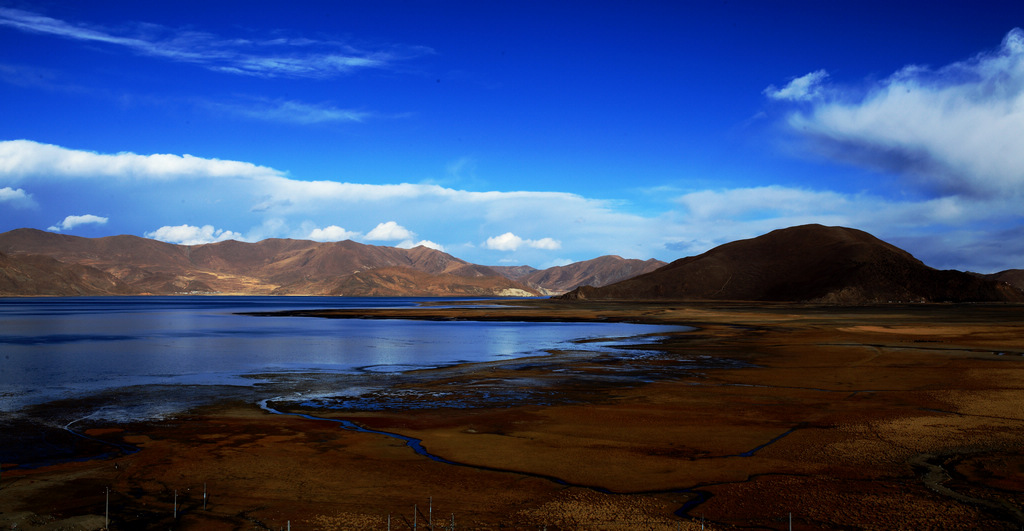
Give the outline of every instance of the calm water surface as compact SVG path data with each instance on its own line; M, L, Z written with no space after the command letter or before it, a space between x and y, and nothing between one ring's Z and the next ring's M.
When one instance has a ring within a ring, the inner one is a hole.
M129 297L0 299L0 413L11 413L27 406L67 398L77 398L121 388L176 386L254 386L277 374L391 374L414 369L537 355L547 350L571 347L572 341L586 338L631 336L682 328L614 323L533 323L455 322L243 316L236 312L271 311L309 308L408 307L429 299L403 298L272 297Z

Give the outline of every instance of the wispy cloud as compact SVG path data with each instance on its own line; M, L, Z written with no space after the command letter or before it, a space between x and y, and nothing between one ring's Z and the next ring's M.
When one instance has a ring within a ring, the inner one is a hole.
M771 85L766 88L763 92L768 98L776 100L801 101L810 101L822 97L822 82L828 77L828 73L824 70L819 70L793 79L781 89Z
M90 214L83 215L70 215L65 217L63 221L48 228L49 231L58 232L62 230L70 230L80 225L87 224L105 224L110 220L106 217L103 217Z
M242 75L263 77L328 78L367 68L391 68L397 62L432 53L429 48L420 46L392 46L374 50L363 50L345 43L299 38L251 39L229 38L205 32L169 28L153 24L136 23L133 29L111 28L79 22L67 21L20 9L0 8L0 25L31 33L50 35L71 40L104 44L129 50L133 53L179 62L199 65L210 70Z
M1024 119L1024 31L1016 27L1008 33L998 49L935 69L915 65L907 66L851 98L852 89L833 87L812 103L811 109L796 111L788 117L787 123L795 134L807 140L810 148L825 157L906 177L906 182L929 194L982 197L1015 196L1024 197Z
M313 104L290 100L276 100L274 101L258 101L250 103L209 103L208 107L247 118L265 121L306 125L326 123L362 122L374 114L369 112L351 109L344 109L328 104Z

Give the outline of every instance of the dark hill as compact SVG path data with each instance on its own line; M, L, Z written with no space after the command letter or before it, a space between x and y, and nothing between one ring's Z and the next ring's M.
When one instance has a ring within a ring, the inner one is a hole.
M1024 269L1011 269L988 275L981 275L985 278L1002 282L1009 284L1019 289L1024 290Z
M847 304L912 302L1024 301L1024 292L1004 283L983 279L960 271L941 271L928 267L908 253L865 232L851 228L806 225L774 231L759 237L724 244L700 255L677 260L655 271L601 288L585 286L565 295L566 299L649 299L790 301Z

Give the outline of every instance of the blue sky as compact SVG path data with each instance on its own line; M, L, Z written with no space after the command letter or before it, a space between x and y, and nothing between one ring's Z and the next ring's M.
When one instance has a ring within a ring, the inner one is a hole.
M184 244L276 237L356 241L378 245L430 245L477 264L548 267L610 254L669 261L783 227L812 222L858 228L905 248L930 266L988 272L1024 267L1024 36L1024 5L1019 2L339 2L81 2L0 0L0 230L29 227L88 237L129 233Z

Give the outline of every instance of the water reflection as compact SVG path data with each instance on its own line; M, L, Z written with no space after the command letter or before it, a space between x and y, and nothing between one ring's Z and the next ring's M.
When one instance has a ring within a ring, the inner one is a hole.
M259 317L235 314L241 312L340 307L396 307L416 305L421 299L357 299L316 297L116 297L112 298L0 299L0 412L14 412L23 407L62 398L78 397L118 388L165 385L248 386L267 381L256 375L277 375L291 373L374 374L543 354L548 349L572 348L573 339L626 336L673 329L669 327L610 323L511 323L491 322L321 319L298 317Z

